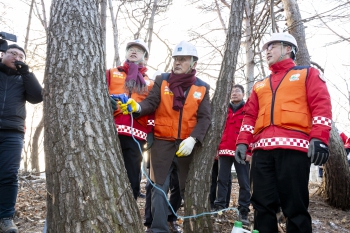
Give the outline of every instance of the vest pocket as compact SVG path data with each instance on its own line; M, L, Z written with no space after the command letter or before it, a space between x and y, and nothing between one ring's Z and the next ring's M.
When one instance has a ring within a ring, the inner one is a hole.
M173 135L174 131L171 120L167 121L156 120L158 119L156 118L155 120L154 135L159 137L166 138L176 138L176 135Z
M261 109L260 108L257 119L255 124L254 133L255 134L259 133L264 127L264 121L266 113L265 113L267 108L265 107Z
M305 131L308 127L309 126L308 113L303 111L299 111L295 109L300 109L300 107L296 105L297 106L293 106L293 104L283 104L281 107L280 124L282 127L287 128Z

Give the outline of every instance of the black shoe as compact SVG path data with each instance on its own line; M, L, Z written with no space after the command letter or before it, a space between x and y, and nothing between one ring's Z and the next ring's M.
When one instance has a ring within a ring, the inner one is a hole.
M18 233L18 229L16 225L14 223L12 218L10 217L8 218L4 218L0 219L0 233Z
M250 222L249 223L248 215L249 209L245 208L240 208L239 211L239 219L242 223L244 225L249 226Z
M151 233L152 231L151 232L151 227L150 226L146 226L145 231L147 233Z
M181 228L177 223L176 221L167 222L169 223L169 229L171 233L182 233L182 229Z
M146 198L146 195L140 192L138 197L143 199Z

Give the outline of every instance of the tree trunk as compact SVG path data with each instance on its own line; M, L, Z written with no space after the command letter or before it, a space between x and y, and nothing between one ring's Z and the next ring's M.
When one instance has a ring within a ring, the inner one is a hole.
M288 30L289 33L293 35L296 39L298 46L299 49L296 56L296 64L300 65L309 66L311 63L306 43L304 26L302 20L298 5L296 1L297 0L282 0L282 1L286 15Z
M39 145L40 135L43 129L44 125L44 118L42 117L34 133L32 141L32 145L31 160L31 168L36 170L36 172L40 172L39 159Z
M28 45L29 35L31 23L31 19L33 10L34 0L31 1L31 2L28 18L28 22L27 26L25 39L24 46L24 50L27 51Z
M151 16L149 20L149 24L147 32L148 36L147 42L149 50L150 51L151 51L152 37L153 35L154 21L155 16L158 5L158 0L154 0L153 3L152 9Z
M231 9L228 32L226 39L226 45L225 52L221 69L217 83L215 93L211 103L212 123L203 142L203 146L196 151L193 158L186 183L185 200L185 216L191 216L210 211L209 196L211 171L217 148L220 142L226 119L231 90L234 82L234 76L236 68L237 60L241 39L241 33L244 5L244 0L234 0L231 5ZM213 232L210 215L203 215L196 218L190 218L185 220L184 225L184 232Z
M106 27L107 9L107 0L100 0L100 18L102 30L102 40L104 53L106 53ZM107 57L103 58L106 59L106 58ZM106 66L105 69L107 69Z
M329 145L330 157L327 163L323 166L325 174L321 188L317 193L321 193L330 205L342 209L350 209L350 201L349 197L350 191L350 182L349 167L342 164L346 162L344 157L345 155L344 146L338 134L334 124L332 124L332 129L330 137ZM297 56L297 65L309 65L311 64L309 55L307 50L305 37L305 33L297 3L293 0L282 0L286 14L287 20L287 24L290 33L296 38L299 49Z
M111 18L113 30L113 34L114 50L115 51L114 54L113 67L119 66L121 65L121 61L119 53L118 38L119 34L117 21L118 15L118 9L116 14L114 17L113 2L112 0L108 0L110 11Z
M253 29L251 23L253 17L254 11L252 14L250 7L250 2L246 0L245 4L245 8L246 16L244 20L246 27L245 32L245 36L246 40L245 41L246 61L246 77L247 81L246 88L246 96L249 97L254 84L254 67L255 69L254 55L252 39L252 35Z
M329 204L334 207L339 208L345 211L350 209L350 170L347 159L347 155L345 150L344 145L340 137L338 132L333 123L331 133L330 141L329 143L330 157L326 164L323 166L324 172L323 181L321 187L317 190L317 194L319 194L324 197Z
M125 169L119 142L113 120L107 89L105 74L105 56L103 48L102 33L98 11L98 1L69 0L53 0L51 7L51 15L48 33L47 61L44 82L45 86L44 93L44 139L46 162L47 192L47 222L48 232L82 232L86 233L95 232L142 232L141 216L133 196Z

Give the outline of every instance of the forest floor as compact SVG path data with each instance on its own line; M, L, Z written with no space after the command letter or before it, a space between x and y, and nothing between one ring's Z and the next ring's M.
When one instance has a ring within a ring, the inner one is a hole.
M16 215L14 220L19 229L19 233L39 233L43 232L45 222L46 210L46 185L45 180L41 177L35 176L28 174L20 174L20 183L16 209ZM313 233L350 233L350 211L343 211L330 206L320 197L314 194L319 187L321 183L315 182L309 184L310 198L309 212L311 213L312 221ZM230 233L234 223L237 219L236 211L230 210L223 213L223 215L216 217L212 217L213 225L213 233ZM231 199L230 207L235 207L237 202L238 186L237 180L233 179ZM137 200L140 211L142 218L144 214L145 199L140 198ZM253 210L251 206L249 217L250 222L253 223ZM281 232L285 232L285 224L282 220L280 227ZM144 187L147 180L142 180L141 185L143 194L145 192ZM183 208L182 206L178 212L178 216L183 216Z

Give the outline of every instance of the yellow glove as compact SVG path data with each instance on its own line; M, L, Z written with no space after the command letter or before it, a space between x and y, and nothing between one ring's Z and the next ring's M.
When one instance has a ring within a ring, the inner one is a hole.
M195 138L194 138L190 136L181 142L178 151L176 153L177 156L180 157L186 156L190 155L196 142Z
M124 104L121 103L120 106L121 109L124 115L125 115L136 112L137 113L141 111L141 107L140 106L134 99L130 98L129 98L127 102Z

